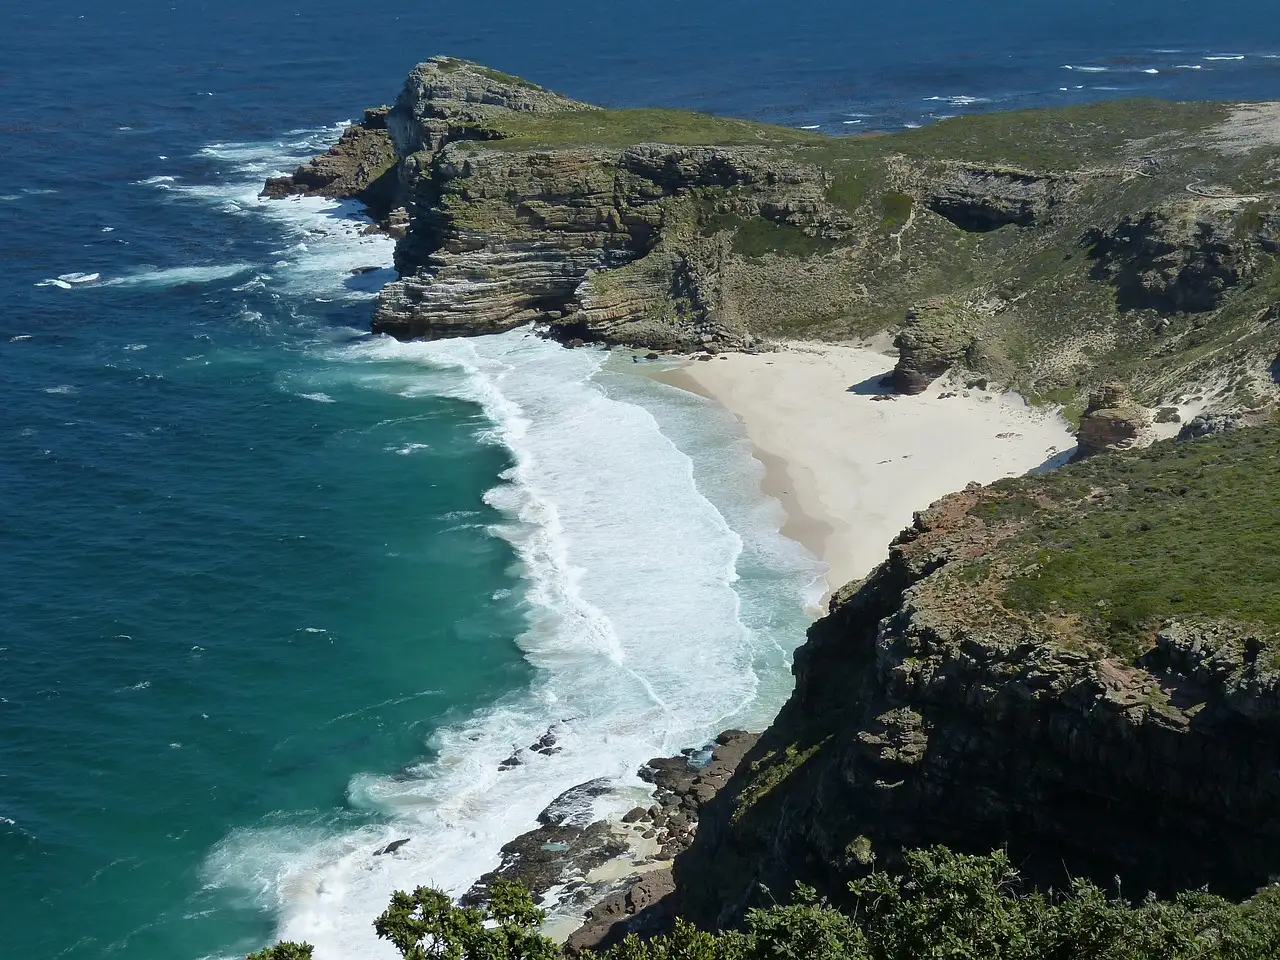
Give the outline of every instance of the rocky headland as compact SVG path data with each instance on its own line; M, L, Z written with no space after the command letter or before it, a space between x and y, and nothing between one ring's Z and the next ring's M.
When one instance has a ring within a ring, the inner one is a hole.
M720 929L805 882L838 903L852 880L901 864L905 850L937 843L978 854L1002 846L1033 884L1058 888L1084 876L1134 895L1200 888L1242 898L1270 880L1280 863L1280 605L1276 604L1280 429L1273 426L1280 325L1280 105L1122 101L1059 110L965 117L898 134L843 138L670 110L602 110L473 63L440 57L416 66L392 107L371 112L326 155L267 186L268 196L305 193L358 198L397 237L397 279L379 295L372 329L401 338L483 335L533 323L558 340L687 353L761 349L777 338L845 340L893 336L897 362L884 387L914 396L945 375L978 389L999 385L1063 410L1079 425L1077 461L1057 472L961 490L920 511L871 575L839 589L795 656L796 692L762 736L726 735L709 756L651 762L656 799L614 824L591 822L592 783L566 792L472 893L501 876L593 906L572 950L662 928L677 916ZM623 859L643 873L637 882L603 866Z
M1273 104L1186 104L1122 101L1056 110L964 117L890 135L840 137L673 110L602 110L475 63L439 56L416 66L392 106L372 109L326 154L265 186L267 197L298 193L360 198L383 228L396 235L398 280L386 286L375 308L372 329L405 339L494 333L532 322L559 339L671 351L754 349L775 338L841 340L896 333L899 360L892 382L902 393L916 393L947 372L992 381L1080 417L1096 387L1122 381L1134 405L1166 410L1166 424L1225 412L1245 417L1272 408L1280 244L1280 106Z

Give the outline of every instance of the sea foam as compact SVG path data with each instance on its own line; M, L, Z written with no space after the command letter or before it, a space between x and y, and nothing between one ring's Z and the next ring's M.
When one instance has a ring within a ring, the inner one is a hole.
M375 941L369 924L395 888L430 882L458 894L496 862L501 844L536 825L536 814L567 787L604 777L620 791L600 800L600 812L620 812L645 794L634 772L648 758L700 743L744 716L758 701L760 648L772 643L742 621L736 566L744 542L695 484L693 462L674 445L645 406L613 398L600 383L607 353L589 350L569 351L521 331L495 337L406 344L380 338L335 349L349 376L373 389L407 397L445 395L478 403L493 423L494 438L511 450L512 466L485 498L507 518L491 532L510 541L520 560L529 628L516 640L537 674L531 688L432 735L432 759L407 776L364 774L353 777L348 793L351 806L377 813L387 826L320 835L300 851L295 830L239 831L221 844L209 863L211 883L252 888L282 915L281 936L310 941L328 958L393 956ZM551 728L560 752L546 756L524 749ZM377 845L404 835L415 838L393 857L373 857ZM524 762L505 772L498 767L514 750Z
M510 451L511 466L484 498L504 519L489 531L512 544L528 627L515 641L536 673L530 687L433 732L424 746L430 759L407 771L355 773L347 786L348 810L324 817L284 811L258 827L237 829L211 850L204 869L210 887L237 890L279 917L278 936L312 942L325 960L394 957L394 951L374 938L370 922L394 890L428 882L458 894L496 864L502 844L536 825L536 816L557 794L601 777L617 788L597 801L599 814L620 813L648 795L635 770L648 758L701 744L726 726L766 723L789 690L788 654L802 635L805 605L820 592L817 563L779 535L780 508L760 495L749 450L727 415L719 422L702 400L617 369L603 350L567 350L522 331L471 340L402 343L343 328L336 336L318 336L313 349L330 362L304 383L291 380L281 388L315 400L355 387L415 401L445 397L474 402L492 425L489 439ZM287 240L266 273L256 266L253 281L289 297L300 319L317 296L368 297L391 263L392 242L365 234L355 206L321 199L259 200L260 179L332 141L336 129L282 143L212 145L201 155L224 169L221 185L176 184L163 193L167 200L213 204L230 216L261 215L276 221ZM526 749L551 729L560 751L549 756ZM373 857L373 849L406 835L414 839L393 856ZM498 768L514 751L522 762L510 770ZM734 523L699 488L707 485ZM353 278L348 272L368 265L379 270ZM738 564L753 572L747 585L739 579Z

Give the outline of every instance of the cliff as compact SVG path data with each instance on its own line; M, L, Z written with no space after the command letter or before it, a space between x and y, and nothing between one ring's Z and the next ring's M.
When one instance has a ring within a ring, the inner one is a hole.
M676 862L677 910L709 928L733 925L747 908L784 894L799 879L838 899L851 879L898 864L905 849L939 843L974 853L1003 846L1031 881L1060 888L1074 875L1121 887L1130 896L1198 887L1241 897L1270 881L1280 860L1280 777L1274 756L1280 725L1280 606L1276 602L1280 428L1272 426L1082 461L1053 474L959 492L924 510L893 544L890 559L864 581L841 590L795 656L795 694L719 795L704 809L694 846Z
M374 314L373 329L403 338L481 334L535 322L558 338L670 350L743 348L777 337L848 339L895 331L901 355L894 381L902 392L915 393L949 370L967 371L1080 412L1091 389L1110 380L1128 383L1137 403L1245 413L1272 407L1280 243L1280 106L1273 104L1180 104L1133 100L1054 110L965 117L886 136L839 137L672 110L602 110L477 64L440 56L415 67L391 109L371 111L329 154L268 185L269 196L295 191L362 197L398 240L399 279L383 291Z

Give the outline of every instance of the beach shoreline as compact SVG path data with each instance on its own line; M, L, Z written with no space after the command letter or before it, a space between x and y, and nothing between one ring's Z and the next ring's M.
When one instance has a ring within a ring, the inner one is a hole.
M791 341L772 352L720 354L706 361L692 360L653 374L654 378L713 401L736 416L764 469L760 490L781 503L787 518L781 530L828 566L826 598L847 583L863 578L887 556L887 545L911 520L914 512L972 482L983 483L1065 464L1075 444L1071 429L1055 409L1033 409L1019 396L945 377L918 396L900 396L880 382L893 369L894 359L880 343L824 343Z

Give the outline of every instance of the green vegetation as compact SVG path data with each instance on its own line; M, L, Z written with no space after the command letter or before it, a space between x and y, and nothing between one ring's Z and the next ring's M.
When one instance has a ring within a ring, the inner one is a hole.
M1176 103L1152 99L1129 99L1052 109L978 114L950 119L893 136L896 148L901 152L942 159L986 163L998 162L1016 168L1035 170L1071 170L1098 164L1114 164L1128 142L1157 138L1170 144L1227 119L1228 106L1218 103Z
M309 944L284 941L262 950L248 955L247 960L312 960L314 948Z
M1160 444L1140 453L1092 458L1051 475L1027 481L1004 481L995 487L1003 498L982 503L971 511L987 520L1024 520L1009 565L1022 571L1003 586L1005 603L1019 611L1077 618L1087 637L1130 655L1143 651L1162 620L1181 616L1226 619L1274 638L1280 634L1280 549L1280 426L1267 426L1189 442Z
M993 960L1266 960L1280 955L1280 887L1268 887L1241 905L1199 891L1185 893L1170 901L1148 899L1136 905L1109 896L1092 884L1078 880L1060 895L1026 891L1007 855L967 856L937 848L907 852L902 875L875 872L849 885L848 909L838 909L804 886L797 887L792 903L749 912L743 930L707 933L679 920L670 933L647 942L631 936L603 956L608 960ZM374 923L379 937L392 942L405 960L558 960L561 949L537 931L545 917L522 888L505 881L494 884L492 903L482 909L455 907L445 894L426 888L394 895L389 909ZM307 960L311 948L282 943L250 960Z
M796 744L789 745L781 754L771 751L751 764L752 777L747 785L738 796L734 816L735 821L787 779L820 750L822 744L818 743L801 750Z
M881 225L887 229L892 230L902 227L909 221L914 205L914 198L909 195L891 191L884 194L880 197Z
M820 134L783 127L679 110L650 108L621 110L582 110L553 113L529 113L503 117L498 127L505 137L488 145L508 150L574 147L622 149L639 143L654 142L677 145L760 146L787 146L819 142L829 139Z
M709 232L725 230L733 231L733 251L745 257L756 259L770 254L792 257L809 257L829 252L835 248L834 242L820 236L812 235L793 225L773 222L762 217L745 218L735 215L717 215L708 221Z

